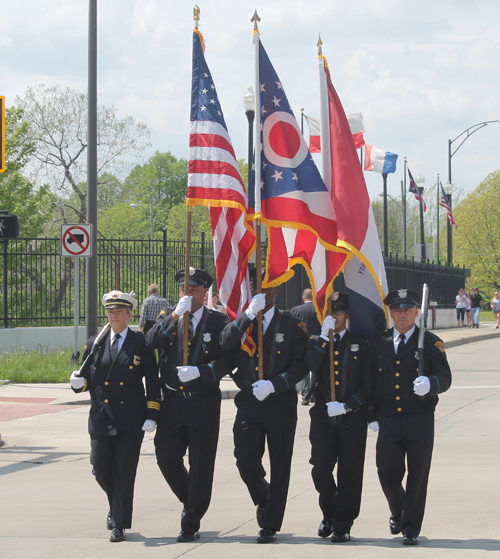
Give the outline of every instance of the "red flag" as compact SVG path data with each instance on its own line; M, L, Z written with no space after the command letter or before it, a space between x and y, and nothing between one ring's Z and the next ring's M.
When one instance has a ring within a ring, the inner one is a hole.
M353 254L347 260L343 270L346 286L350 301L351 331L369 338L386 329L387 315L383 300L387 292L386 273L375 222L362 170L352 138L352 131L332 82L326 59L320 55L319 60L321 107L321 125L323 150L323 175L327 186L330 190L337 219L338 237L337 245L349 250Z

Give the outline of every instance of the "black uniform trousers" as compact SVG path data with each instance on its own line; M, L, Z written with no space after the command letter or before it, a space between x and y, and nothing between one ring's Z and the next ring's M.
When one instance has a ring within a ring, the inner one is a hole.
M160 417L155 438L155 446L158 465L165 479L176 496L184 506L185 512L181 520L181 530L188 532L195 532L199 530L201 519L207 511L211 499L216 453L219 433L221 393L218 385L186 398L167 391L161 406ZM189 473L184 464L184 456L188 449Z
M376 460L380 482L393 516L402 516L402 534L415 537L419 535L424 515L428 481L432 456L434 437L434 412L429 410L423 410L416 412L396 417L385 416L381 413L377 414L380 427L377 441ZM408 472L405 491L402 485L403 478L405 474L405 456Z
M327 413L316 409L320 405L326 409L325 403L314 405L310 412L311 421L309 438L312 445L310 463L312 467L312 476L315 487L319 494L319 505L325 519L333 521L333 530L349 533L354 521L359 515L361 500L365 455L367 432L366 414L361 412L351 412L338 418L336 423L332 422ZM333 471L337 464L337 485L334 478Z
M107 436L91 434L91 452L90 461L93 467L92 472L101 488L106 492L109 504L113 526L118 528L130 529L132 520L134 487L141 446L144 435L144 431L128 433L119 430L115 436Z
M295 388L277 395L273 394L261 403L253 395L242 391L235 398L237 412L233 430L235 448L234 453L241 478L247 486L251 497L255 505L266 505L260 527L270 528L276 531L281 529L287 498L290 476L293 447L297 418L297 395ZM271 473L271 484L265 479L266 473L261 461L265 450L266 438L269 453Z

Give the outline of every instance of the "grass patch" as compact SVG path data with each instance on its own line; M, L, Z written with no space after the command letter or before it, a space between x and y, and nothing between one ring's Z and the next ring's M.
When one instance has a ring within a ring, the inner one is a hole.
M61 350L38 349L33 351L23 351L8 353L2 353L0 356L0 380L9 380L14 383L67 383L73 370L78 369L79 365L75 364L71 364L71 358L73 354L73 349Z

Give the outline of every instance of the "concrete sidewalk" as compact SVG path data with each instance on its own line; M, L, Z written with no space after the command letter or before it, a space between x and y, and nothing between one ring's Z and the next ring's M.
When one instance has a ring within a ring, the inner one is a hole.
M500 386L497 341L463 345L478 335L500 337L493 325L476 330L460 329L436 332L445 340L454 378L452 388L442 396L436 412L436 437L426 514L418 548L402 547L400 536L392 536L388 529L389 512L378 482L375 465L376 435L369 430L366 456L363 498L361 512L351 531L352 542L335 545L316 536L321 516L310 474L309 408L298 405L298 421L288 503L283 527L275 544L259 545L254 542L258 529L253 506L235 465L232 435L235 407L231 398L222 401L221 427L212 502L202 522L201 539L191 544L178 544L175 539L179 530L181 507L164 481L156 464L152 434L145 436L136 485L133 528L127 532L127 542L111 544L105 525L107 506L104 494L93 479L89 462L88 407L80 394L73 394L68 385L0 386L0 397L4 406L23 406L18 402L6 402L5 398L36 398L52 412L0 422L0 429L6 444L0 451L0 555L1 559L48 558L90 559L103 557L126 559L158 558L167 559L188 555L194 559L268 558L271 554L284 559L330 556L339 552L347 559L398 559L402 554L430 558L500 557L500 485L498 481L500 414Z

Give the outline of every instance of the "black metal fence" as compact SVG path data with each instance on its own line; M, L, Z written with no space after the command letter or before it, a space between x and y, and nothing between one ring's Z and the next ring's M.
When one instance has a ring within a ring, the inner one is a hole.
M0 285L0 308L4 309L3 326L48 326L73 325L75 297L74 259L60 257L60 238L20 238L9 242L3 253L3 268L8 280ZM161 293L172 303L177 301L179 293L174 277L177 270L184 267L185 241L168 240L165 231L162 240L98 239L98 293L103 294L113 289L129 292L133 290L140 302L147 294L147 288L152 283L158 283ZM466 278L470 275L468 269L400 259L392 256L384 259L389 290L404 288L420 291L424 282L429 286L430 300L437 302L440 307L453 307L458 288L464 286ZM301 303L301 293L309 284L309 279L303 267L298 264L295 268L295 275L281 287L276 301L279 308L288 309ZM203 237L201 242L191 242L191 265L207 269L215 278L215 268L212 243ZM85 297L86 259L82 257L80 264L80 323L85 324ZM343 275L335 280L334 286L337 291L344 290ZM134 313L133 322L137 323L139 319L139 309ZM106 317L102 311L98 320L104 324Z

